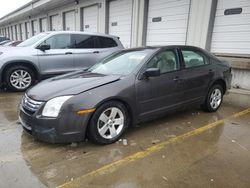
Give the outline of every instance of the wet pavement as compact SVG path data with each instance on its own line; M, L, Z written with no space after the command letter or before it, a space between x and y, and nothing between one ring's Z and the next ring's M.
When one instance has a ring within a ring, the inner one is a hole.
M219 111L215 113L204 113L198 108L177 112L151 122L145 123L131 129L123 136L122 140L114 144L106 146L99 146L88 142L75 144L59 145L48 144L36 141L29 135L25 133L17 122L17 107L22 94L10 93L0 93L0 188L11 187L25 188L44 187L112 187L116 188L159 187L250 187L250 181L250 112L242 113L238 116L231 116L235 113L243 111L245 107L224 103ZM215 126L212 122L219 122ZM218 121L223 118L223 122Z

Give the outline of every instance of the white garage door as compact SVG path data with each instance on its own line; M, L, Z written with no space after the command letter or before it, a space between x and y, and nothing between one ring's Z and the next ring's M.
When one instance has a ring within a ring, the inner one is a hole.
M39 25L37 20L33 20L32 23L32 36L37 35L39 32Z
M58 31L59 29L59 15L54 15L50 17L50 30L53 31Z
M109 34L115 35L119 37L120 37L120 39L125 48L129 48L131 44L131 35L132 15L132 0L113 0L115 1L110 1L109 6Z
M190 0L149 0L148 16L147 29L147 45L172 45L170 44L179 45L184 45L186 42L187 29L190 6Z
M25 27L26 39L30 38L32 35L32 31L31 27L30 22L25 22Z
M211 46L211 51L215 53L222 53L245 54L250 54L250 0L218 0L215 20Z
M99 13L98 6L96 5L94 6L87 7L83 9L83 31L90 32L98 32L98 19Z
M43 18L41 19L40 20L40 24L41 30L39 31L43 32L46 32L47 30L47 18Z
M76 29L76 23L75 25L76 21L76 18L75 11L70 11L65 13L64 14L64 30L71 31L75 31Z
M16 26L14 24L13 29L13 40L17 40L16 35Z
M25 28L25 24L23 24L25 23L21 24L21 30L22 40L25 40L26 38Z

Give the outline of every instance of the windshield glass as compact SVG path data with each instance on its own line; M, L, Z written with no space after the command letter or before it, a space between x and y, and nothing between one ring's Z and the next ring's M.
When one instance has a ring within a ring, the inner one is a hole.
M145 58L152 50L148 49L143 49L145 50L131 51L123 51L113 55L106 59L102 62L98 64L95 65L88 70L89 72L107 75L127 75L131 73Z
M34 36L26 40L18 45L16 46L21 47L25 47L30 46L34 44L49 34L50 33L41 33L39 34Z

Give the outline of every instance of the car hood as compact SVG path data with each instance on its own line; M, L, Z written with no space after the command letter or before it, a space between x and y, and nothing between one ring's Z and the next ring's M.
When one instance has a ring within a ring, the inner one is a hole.
M79 72L72 73L52 78L44 81L38 84L29 90L27 91L27 95L33 99L35 100L42 101L47 101L55 97L61 96L76 95L89 90L117 81L120 79L120 76L110 75L104 75L91 73L83 71L79 71Z
M4 53L0 56L13 56L14 53L15 55L16 56L21 55L21 56L26 53L30 53L31 49L34 49L30 47L18 47L8 46L4 47L0 46L0 52Z

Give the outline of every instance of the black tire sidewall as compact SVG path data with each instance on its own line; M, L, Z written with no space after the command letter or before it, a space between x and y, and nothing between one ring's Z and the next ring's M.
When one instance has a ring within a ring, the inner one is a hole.
M35 81L35 77L34 73L30 68L23 66L13 66L9 68L6 72L5 77L4 75L4 80L6 83L8 89L12 91L21 92L26 90L33 85ZM29 73L31 77L31 83L29 87L24 89L19 89L13 86L10 82L10 78L11 74L15 71L17 71L18 70L23 70Z
M220 107L223 101L223 96L224 94L222 86L218 84L214 85L210 88L210 89L207 96L205 106L206 111L210 112L214 112L218 110ZM210 101L211 95L215 89L219 89L221 92L221 96L222 94L221 98L221 102L219 106L215 109L211 107Z
M103 104L98 108L97 109L93 115L90 121L90 123L88 127L88 133L87 133L90 140L98 144L103 144L101 145L109 144L113 143L120 139L120 138L126 130L128 126L129 121L128 112L126 108L122 103L115 101L111 101ZM112 139L106 139L104 138L99 134L97 124L98 126L98 120L100 116L103 112L104 111L109 108L113 108L111 107L115 107L121 110L124 116L124 126L122 130L118 136Z

